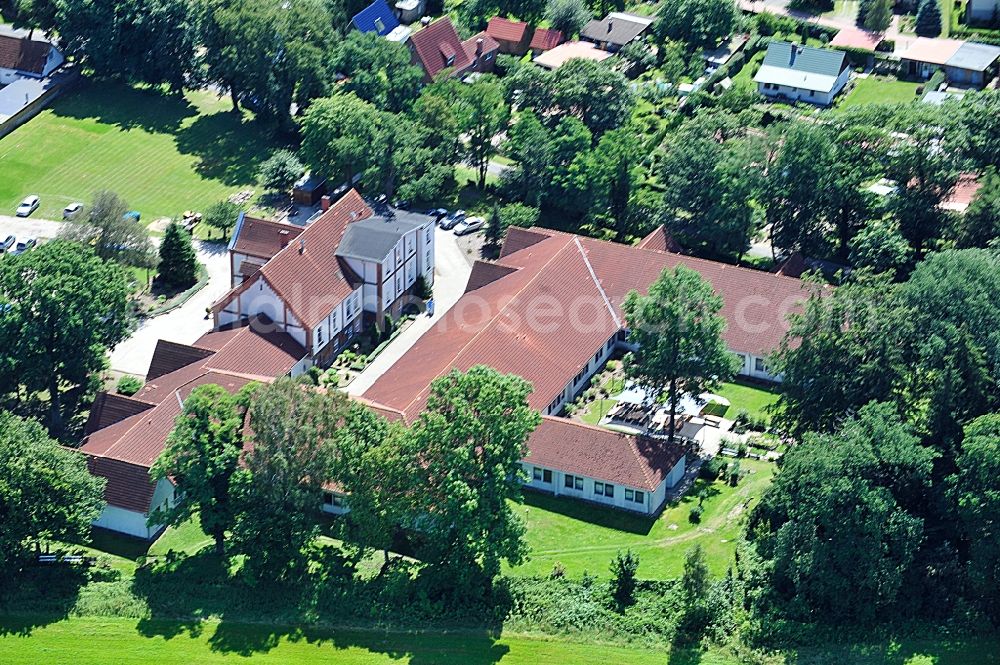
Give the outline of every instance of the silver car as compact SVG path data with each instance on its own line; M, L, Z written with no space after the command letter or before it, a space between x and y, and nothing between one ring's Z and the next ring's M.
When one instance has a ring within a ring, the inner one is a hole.
M454 234L457 236L461 236L474 233L484 228L486 222L484 218L480 217L470 217L458 223L454 228Z
M25 198L16 209L16 216L22 217L26 217L33 213L39 206L40 200L38 196L32 195Z

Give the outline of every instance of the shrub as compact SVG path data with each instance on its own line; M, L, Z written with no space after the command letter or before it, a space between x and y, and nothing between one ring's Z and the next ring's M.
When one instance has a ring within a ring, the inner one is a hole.
M414 285L413 290L415 296L423 300L429 300L432 296L432 290L425 279L421 274L417 279Z
M728 470L728 479L729 485L733 487L737 486L741 476L741 466L739 460L735 460Z
M704 508L699 504L692 507L689 513L689 521L694 524L700 523L702 518Z
M611 591L613 596L621 606L633 604L636 584L636 575L639 562L639 557L629 549L624 554L619 550L609 568L613 577L611 581Z
M304 173L305 169L294 153L288 150L278 150L269 158L261 164L258 173L258 178L260 182L266 189L283 192L289 190L292 186Z
M715 457L702 465L699 472L702 478L710 481L714 481L724 474L728 466L728 461L720 457Z
M117 393L122 395L129 396L135 395L143 386L143 382L136 377L129 375L124 375L119 380L116 387Z
M560 562L556 562L550 574L550 579L561 579L565 577L566 571L564 565Z

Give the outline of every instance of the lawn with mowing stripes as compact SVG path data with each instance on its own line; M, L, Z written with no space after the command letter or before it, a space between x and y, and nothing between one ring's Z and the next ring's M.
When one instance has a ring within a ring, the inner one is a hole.
M457 665L528 665L590 662L668 665L668 653L646 649L586 644L513 635L496 639L484 633L393 633L303 628L211 622L194 623L108 618L75 618L32 626L33 622L18 618L0 617L0 662L9 665L148 665L180 665L225 663L375 665L391 663ZM728 665L736 661L707 655L701 665ZM679 658L677 662L692 662Z
M80 87L61 96L49 108L0 141L0 214L11 214L19 201L30 193L41 197L41 207L33 216L59 220L64 206L73 201L89 202L94 192L105 188L117 192L148 222L161 217L176 217L186 210L201 210L241 189L253 187L258 165L277 147L250 118L231 112L228 102L207 91L190 92L182 96L171 96L154 89L138 89L112 83L83 82Z
M525 538L530 547L530 561L510 571L515 575L549 575L557 562L564 566L567 575L578 577L585 571L603 578L610 578L609 566L617 551L629 549L638 554L640 561L638 576L644 579L672 579L681 575L685 552L698 543L704 548L711 573L721 576L732 562L733 552L746 514L769 485L775 470L774 464L744 459L740 466L747 474L734 489L722 481L710 482L698 480L693 488L656 518L586 503L570 498L525 491L525 503L513 508L524 519L527 529ZM704 495L702 521L695 525L689 521L689 513L703 491Z

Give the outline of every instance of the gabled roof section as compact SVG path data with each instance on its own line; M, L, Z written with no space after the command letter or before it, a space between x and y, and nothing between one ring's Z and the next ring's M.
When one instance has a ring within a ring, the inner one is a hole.
M499 44L495 39L485 32L481 32L469 39L462 42L462 46L469 61L472 63L481 55L499 50ZM482 40L481 45L479 40Z
M528 48L535 50L547 51L561 44L564 38L563 33L557 30L545 28L536 28Z
M145 379L149 381L194 363L199 362L212 355L214 351L160 339L157 343Z
M479 363L526 378L535 388L528 401L534 409L544 410L603 345L624 326L621 306L630 290L645 292L664 270L683 265L700 273L723 299L722 315L729 321L723 337L730 350L764 357L778 346L788 327L786 314L796 310L809 294L800 280L668 252L623 245L544 229L515 230L508 236L500 266L475 268L466 295L369 389L364 396L414 417L424 408L430 382L454 368L464 371Z
M150 476L148 467L108 458L87 455L87 464L90 474L106 478L104 493L105 501L110 505L145 514L150 512L152 499L155 489L155 485Z
M8 34L0 34L0 68L10 69L40 76L44 71L52 45L48 43Z
M665 226L661 225L640 241L638 245L639 249L647 249L679 253L683 253L683 248L667 230Z
M311 329L328 314L331 301L343 300L357 288L356 276L336 254L349 223L372 217L373 212L355 190L351 190L301 232L295 241L280 251L253 276L231 290L213 305L213 311L220 311L235 298L263 278L303 326Z
M235 252L259 258L265 260L269 260L282 249L289 244L304 231L304 227L251 217L242 213L237 223L229 249Z
M519 227L510 227L507 231L505 239L500 252L500 257L503 258L548 238L551 235L543 232L530 230Z
M995 63L1000 57L1000 47L986 44L971 42L965 42L945 64L947 66L972 71L983 72Z
M771 42L761 66L754 78L754 82L788 86L820 92L829 92L834 89L837 79L847 65L845 52L837 50L817 48L784 42Z
M622 12L612 12L603 19L592 20L584 27L580 34L582 38L598 42L606 42L620 46L627 44L640 35L652 24L653 20L649 18Z
M529 463L599 480L654 492L684 456L683 447L677 444L670 445L664 440L628 435L562 418L544 416L539 427L528 437L528 455L524 459Z
M427 223L421 220L408 219L404 212L391 217L379 216L372 217L349 224L336 251L337 256L379 262L383 261L392 251L405 234L422 227Z
M363 33L375 33L382 37L386 36L400 25L397 18L385 0L375 0L352 18L352 23L356 29Z
M486 32L489 36L498 41L504 41L518 43L526 39L529 28L527 23L496 16L489 20Z
M502 264L478 260L474 263L465 291L466 293L476 290L508 275L517 270L517 268L508 266Z
M422 30L412 35L409 42L417 60L423 68L428 79L432 79L444 69L451 68L455 71L463 71L470 65L470 59L464 49L452 22L446 16L435 21Z
M90 434L154 407L156 405L123 395L112 393L100 392L91 406L87 422L84 429L85 434Z

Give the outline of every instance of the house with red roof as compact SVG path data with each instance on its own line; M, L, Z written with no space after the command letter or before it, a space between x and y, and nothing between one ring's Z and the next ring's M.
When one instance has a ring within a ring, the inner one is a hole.
M564 39L563 33L557 30L546 28L536 28L529 44L529 48L534 56L536 56L546 51L550 50L563 43Z
M424 69L424 82L432 82L442 71L450 70L452 76L463 76L471 73L492 71L500 46L495 39L486 32L482 32L464 41L460 40L453 24L447 16L435 21L413 35L407 43L411 51L412 62Z
M527 53L534 30L526 23L497 16L490 19L487 26L486 33L498 43L500 53L522 56Z
M79 450L85 455L90 473L105 478L105 508L94 525L143 539L155 538L164 527L146 523L156 509L172 505L176 500L174 483L168 478L153 482L149 476L150 469L165 447L167 439L188 395L199 385L216 384L234 393L251 381L268 381L283 375L298 375L309 365L306 350L286 333L277 329L271 320L257 316L245 325L206 333L191 346L160 340L154 352L143 388L134 397L101 392L94 402L85 429L86 438Z
M429 286L434 282L434 226L432 218L382 206L374 211L353 189L304 228L240 216L229 246L233 288L211 307L217 329L239 324L256 316L264 316L304 347L313 363L324 365L366 326L381 326L386 316L398 317L420 278Z

